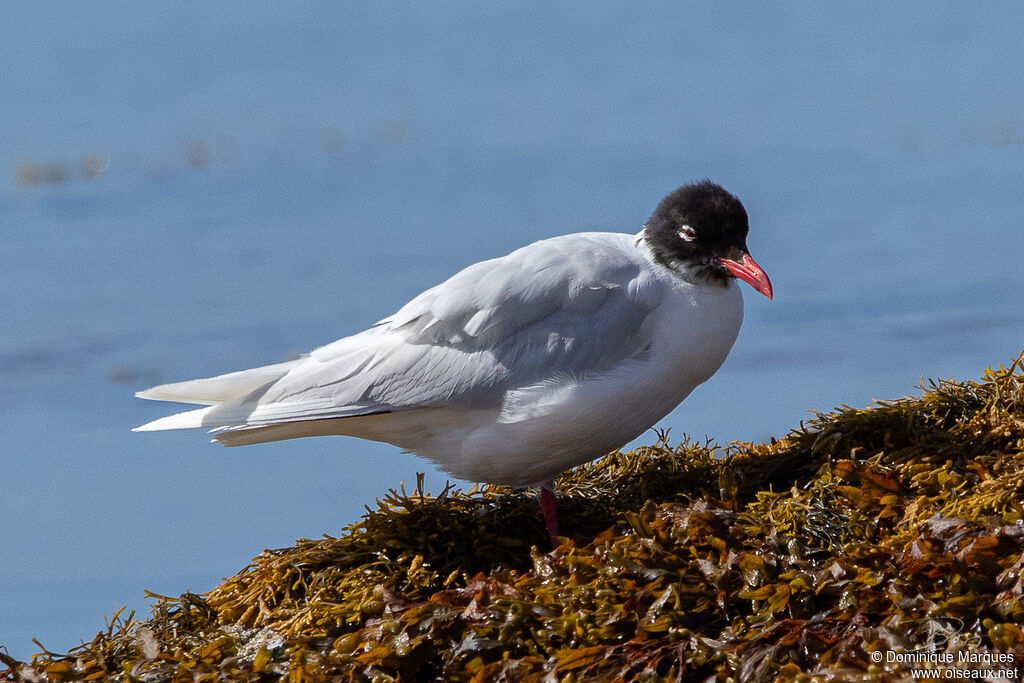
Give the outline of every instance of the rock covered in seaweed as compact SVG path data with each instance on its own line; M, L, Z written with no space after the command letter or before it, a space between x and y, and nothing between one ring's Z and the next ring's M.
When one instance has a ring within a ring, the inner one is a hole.
M66 655L44 651L26 665L0 653L8 679L21 680L272 680L284 677L307 680L803 680L809 673L823 680L911 680L910 668L978 669L978 658L992 670L1024 669L1024 583L1024 355L1008 367L987 371L981 382L934 381L921 395L823 414L771 444L732 444L720 458L711 444L658 445L608 457L568 473L559 482L568 539L554 552L542 555L544 529L531 497L491 487L427 497L421 490L393 492L339 537L300 541L292 548L263 552L244 570L205 595L159 596L147 621L118 614L104 633ZM878 653L936 653L930 662L876 660ZM960 652L973 654L976 662L956 663Z

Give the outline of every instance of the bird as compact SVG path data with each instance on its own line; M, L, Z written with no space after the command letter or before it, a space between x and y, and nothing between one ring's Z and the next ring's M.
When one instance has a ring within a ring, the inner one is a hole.
M748 252L748 214L739 199L709 179L684 184L664 197L638 233L580 232L540 240L500 257L475 263L426 291L364 331L340 339L293 360L212 377L157 386L136 394L139 398L207 406L154 420L133 431L208 428L216 442L236 446L313 436L343 435L390 443L425 458L459 479L518 487L539 487L539 504L552 547L558 547L560 530L553 481L559 473L618 449L653 426L719 369L737 339L743 316L743 299L737 278L772 300L771 279Z

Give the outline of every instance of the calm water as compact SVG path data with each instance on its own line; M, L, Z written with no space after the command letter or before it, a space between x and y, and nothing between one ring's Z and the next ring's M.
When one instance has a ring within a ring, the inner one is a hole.
M31 636L59 651L91 637L119 604L146 613L143 589L169 594L209 589L262 549L338 531L388 489L424 470L435 492L446 477L392 447L342 439L321 439L228 450L193 432L134 434L128 430L171 409L131 397L146 386L275 362L361 329L460 268L543 237L586 229L636 232L663 194L687 180L710 176L743 198L752 219L750 248L776 284L774 303L748 292L745 326L726 366L660 426L725 442L782 435L816 409L908 394L922 376L971 378L1024 349L1024 47L1024 11L1017 2L987 3L958 14L924 2L821 9L742 3L697 7L589 3L583 16L539 4L497 8L468 3L442 11L388 3L328 3L312 8L192 3L157 9L126 5L5 4L0 10L0 387L0 643L22 658L36 651Z

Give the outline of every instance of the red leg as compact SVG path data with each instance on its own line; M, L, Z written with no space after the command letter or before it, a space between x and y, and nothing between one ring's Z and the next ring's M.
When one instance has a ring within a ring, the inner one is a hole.
M549 482L541 487L539 497L539 502L542 514L544 518L552 549L558 547L559 526L558 517L558 502L553 489L553 482Z

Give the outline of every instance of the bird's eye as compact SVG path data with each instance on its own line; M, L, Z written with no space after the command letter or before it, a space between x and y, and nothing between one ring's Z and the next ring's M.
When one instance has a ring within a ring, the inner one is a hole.
M683 241L690 242L695 240L696 236L695 230L691 226L686 225L679 229L678 235Z

